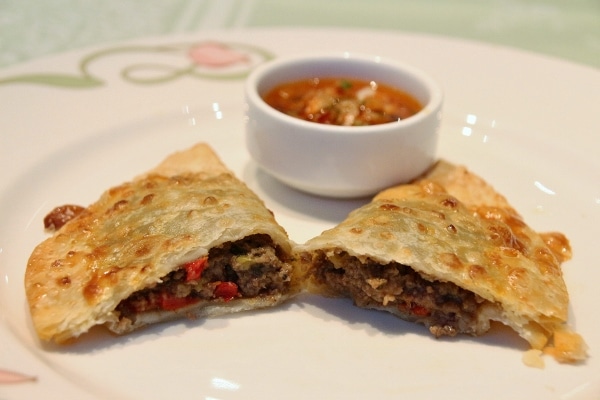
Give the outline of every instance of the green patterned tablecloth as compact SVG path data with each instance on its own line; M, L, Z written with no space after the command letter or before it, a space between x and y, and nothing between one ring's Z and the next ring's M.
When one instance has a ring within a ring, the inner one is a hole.
M47 55L98 44L143 37L217 29L238 29L260 27L310 26L381 29L408 32L428 33L505 45L569 60L578 63L600 68L600 0L344 0L128 0L44 0L0 0L0 67L6 66Z

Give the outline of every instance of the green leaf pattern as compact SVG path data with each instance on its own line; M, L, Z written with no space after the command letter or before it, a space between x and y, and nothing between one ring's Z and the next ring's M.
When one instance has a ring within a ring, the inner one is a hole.
M2 77L0 74L0 87L8 85L23 84L38 85L69 89L87 89L96 88L107 84L107 80L95 75L91 72L95 64L110 57L121 55L138 55L147 61L120 66L120 76L123 80L132 84L143 85L164 84L186 76L198 79L225 80L244 79L254 66L274 57L269 51L258 47L240 43L228 43L213 41L204 41L192 43L145 46L121 46L102 49L85 55L80 61L78 67L78 74L52 73L36 73ZM159 56L157 62L147 62L149 56Z

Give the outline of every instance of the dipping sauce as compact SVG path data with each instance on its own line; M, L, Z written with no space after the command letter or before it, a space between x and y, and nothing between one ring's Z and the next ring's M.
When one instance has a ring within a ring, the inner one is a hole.
M281 84L269 91L263 98L270 106L286 114L303 120L325 124L347 126L355 126L374 125L394 122L410 117L422 109L422 105L411 95L398 89L372 81L346 78L314 78Z

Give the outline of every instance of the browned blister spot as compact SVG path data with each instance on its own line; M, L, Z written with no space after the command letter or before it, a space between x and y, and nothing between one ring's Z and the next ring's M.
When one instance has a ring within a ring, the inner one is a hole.
M443 200L441 201L441 205L448 208L452 208L453 209L458 207L458 200L452 197L447 197Z
M444 264L452 269L457 269L461 268L463 264L462 263L459 258L455 254L451 253L442 253L440 256L440 261Z
M146 189L153 189L157 187L157 182L156 182L153 180L146 179L144 185L142 186Z
M143 198L140 203L143 205L147 205L151 203L155 196L155 194L154 193L150 193L143 197Z
M501 250L503 256L513 258L518 257L520 253L519 252L517 249L510 247L502 247Z
M218 200L213 196L208 196L204 198L203 203L203 204L208 205L214 205L218 203Z
M98 246L93 249L91 253L88 254L88 258L92 260L98 260L103 258L107 256L109 250L108 246Z
M446 215L443 213L438 211L432 210L431 212L434 216L436 218L441 220L445 220L446 219Z
M109 211L117 211L121 210L126 207L129 202L129 201L124 199L119 201L115 202Z
M135 256L140 257L147 255L151 252L151 248L147 243L143 243L136 247L134 251Z
M447 226L446 229L449 232L455 234L457 233L457 228L452 224L451 224Z
M472 280L479 280L483 278L487 273L486 269L480 265L473 264L475 265L469 265L468 273Z
M84 286L83 291L83 295L86 300L89 304L97 304L98 298L102 293L102 288L99 283L97 275L93 275L95 276Z
M423 224L419 222L416 225L417 230L421 233L426 234L428 233L428 228Z
M388 231L385 231L380 233L380 237L385 240L392 240L395 238L394 234Z
M117 283L118 281L118 274L121 269L121 268L114 266L109 269L109 270L105 271L100 279L101 283L106 284L113 285Z
M103 272L100 276L95 272L93 276L83 289L83 296L89 304L97 304L100 300L100 298L106 288L111 287L117 284L119 279L119 274L120 268L115 266Z
M396 211L400 210L400 207L396 205L387 203L386 204L382 204L379 208L382 210L387 211Z
M561 262L568 260L572 257L572 251L570 243L568 239L564 234L557 232L549 232L545 233L540 234L543 240L548 247L557 258Z
M57 281L57 284L60 286L67 286L71 284L71 280L69 276L65 276L61 278L60 277Z

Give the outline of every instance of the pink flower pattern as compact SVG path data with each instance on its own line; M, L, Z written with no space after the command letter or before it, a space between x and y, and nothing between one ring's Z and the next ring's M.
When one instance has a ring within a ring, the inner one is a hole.
M250 61L248 56L235 50L224 44L215 42L205 42L195 45L190 49L188 54L191 59L196 65L201 66L215 68L219 68L241 63L247 63Z
M35 377L26 375L16 372L0 369L0 384L10 384L28 382L35 381L36 379Z

